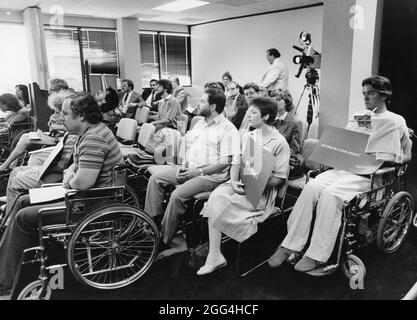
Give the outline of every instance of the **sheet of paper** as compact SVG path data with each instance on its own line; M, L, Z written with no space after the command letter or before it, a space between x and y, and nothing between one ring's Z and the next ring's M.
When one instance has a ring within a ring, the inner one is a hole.
M47 202L55 200L64 199L65 195L65 193L69 190L65 189L62 185L57 186L31 189L29 191L30 200L31 204L35 204L40 203Z
M365 151L369 135L363 133L351 131L339 128L329 126L326 127L318 144L311 155L309 159L310 160L317 162L336 169L348 171L360 175L368 175L373 173L379 169L383 162L376 160L375 155L366 154Z

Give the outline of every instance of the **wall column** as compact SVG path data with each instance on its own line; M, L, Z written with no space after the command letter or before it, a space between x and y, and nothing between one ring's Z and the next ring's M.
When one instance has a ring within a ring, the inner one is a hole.
M139 23L137 19L127 18L119 18L117 21L117 25L118 47L119 51L120 73L121 79L129 79L133 81L135 86L135 91L141 92L142 86L142 82L140 60L140 52L139 29Z
M42 89L48 89L48 69L46 47L41 10L37 7L28 7L23 12L23 19L28 43L29 59L31 71L32 81L37 82Z
M323 21L322 75L321 84L321 97L319 131L320 135L327 124L343 128L354 113L364 109L361 83L363 79L377 73L378 69L380 33L383 0L346 0L342 1L326 0L324 4Z

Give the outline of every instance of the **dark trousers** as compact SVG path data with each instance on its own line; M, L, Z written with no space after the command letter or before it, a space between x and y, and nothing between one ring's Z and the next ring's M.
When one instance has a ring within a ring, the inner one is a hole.
M23 251L28 248L33 247L38 245L38 212L41 208L62 206L66 205L63 201L54 203L30 206L29 195L18 198L17 205L21 208L17 213L15 217L8 226L2 238L0 246L0 291L6 291L11 290L19 265ZM43 220L43 225L62 223L65 221L65 211L56 211L47 214Z

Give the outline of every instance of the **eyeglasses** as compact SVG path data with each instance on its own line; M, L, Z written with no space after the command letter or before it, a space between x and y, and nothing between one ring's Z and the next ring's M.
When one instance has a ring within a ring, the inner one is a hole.
M238 89L235 87L229 87L227 90L230 91Z

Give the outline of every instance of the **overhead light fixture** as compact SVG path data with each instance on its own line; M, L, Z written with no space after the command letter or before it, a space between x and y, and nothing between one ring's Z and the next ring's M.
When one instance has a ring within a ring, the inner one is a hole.
M176 12L184 11L189 9L198 7L206 5L210 3L210 2L194 0L178 0L164 5L153 8L153 10Z
M11 15L11 12L9 11L4 12L7 14L5 15Z

